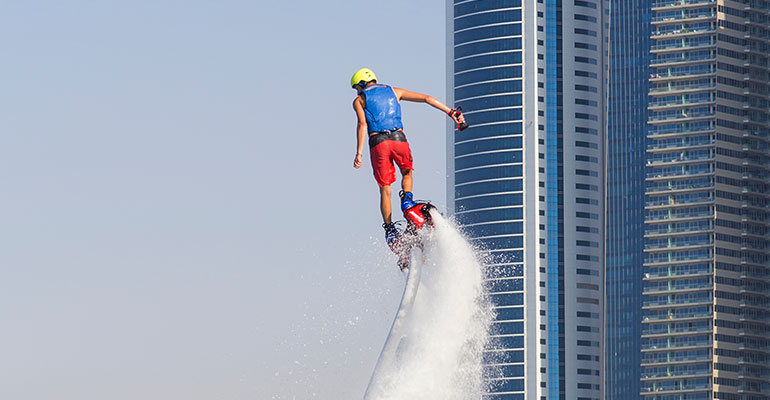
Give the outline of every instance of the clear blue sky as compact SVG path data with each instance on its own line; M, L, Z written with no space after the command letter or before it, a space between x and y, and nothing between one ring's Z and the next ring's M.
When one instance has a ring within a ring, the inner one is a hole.
M361 170L352 169L355 142L350 75L363 65L374 69L382 81L445 99L444 1L20 1L0 0L0 309L0 399L347 399L360 398L398 303L403 280L383 242L376 188L367 158ZM445 206L445 115L424 105L406 104L404 120L415 156L415 195Z

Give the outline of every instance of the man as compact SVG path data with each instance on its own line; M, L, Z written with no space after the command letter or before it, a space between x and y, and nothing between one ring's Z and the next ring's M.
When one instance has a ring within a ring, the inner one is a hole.
M406 210L414 205L412 190L413 180L413 162L410 148L403 130L399 100L403 100L415 102L426 103L450 116L457 124L464 123L464 118L460 112L451 109L431 96L377 83L376 75L369 68L362 68L353 75L350 85L359 93L352 104L357 117L357 150L353 165L356 169L361 167L364 139L368 137L372 165L375 179L379 185L380 195L380 205L387 244L392 246L398 238L399 234L392 221L391 202L391 185L396 179L394 162L402 173L401 210Z

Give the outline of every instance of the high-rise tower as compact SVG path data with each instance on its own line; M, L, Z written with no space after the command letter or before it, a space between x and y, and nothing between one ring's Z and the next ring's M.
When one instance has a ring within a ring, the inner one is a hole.
M642 394L649 399L701 399L770 400L770 220L770 74L770 2L758 0L654 0L654 39L650 96L650 146L647 171L646 232L642 375Z
M604 142L605 111L605 2L584 0L491 0L479 1L455 0L447 2L448 40L448 95L455 104L462 106L471 128L459 133L451 129L448 140L448 203L467 234L492 253L491 270L495 271L489 284L499 317L495 327L497 348L488 354L493 386L489 399L600 399L603 389Z
M631 400L640 398L641 353L642 287L644 248L644 195L646 152L648 89L650 72L651 20L653 0L611 0L610 7L607 119L606 178L606 194L605 323L606 327L605 356L605 400Z

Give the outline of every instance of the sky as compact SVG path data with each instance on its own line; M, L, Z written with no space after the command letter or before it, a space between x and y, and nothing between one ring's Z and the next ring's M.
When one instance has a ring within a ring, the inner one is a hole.
M135 0L131 1L0 1L0 390L0 399L348 399L361 398L399 302L404 280L384 243L375 184L367 155L362 169L354 170L355 128L350 77L360 67L371 67L383 82L445 99L445 3L437 0L342 1ZM415 159L415 196L445 207L445 115L423 104L403 104L404 122Z

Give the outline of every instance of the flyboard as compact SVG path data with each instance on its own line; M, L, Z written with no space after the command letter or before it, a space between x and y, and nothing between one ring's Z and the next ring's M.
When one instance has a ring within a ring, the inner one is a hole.
M429 203L419 203L413 207L404 211L408 224L397 244L390 247L399 257L398 265L406 275L406 283L399 307L384 345L376 364L364 396L364 400L372 400L373 396L386 380L383 375L383 371L391 370L391 366L398 361L400 353L405 350L407 340L406 335L406 327L409 321L409 316L420 286L422 263L412 251L415 247L423 248L420 236L423 226L432 226L430 211L436 208Z

